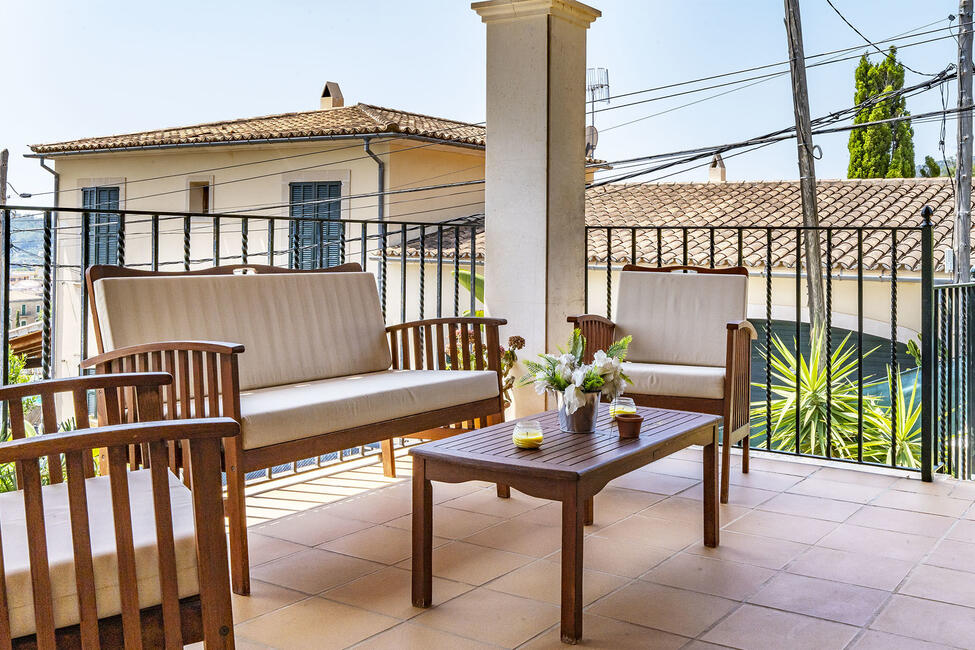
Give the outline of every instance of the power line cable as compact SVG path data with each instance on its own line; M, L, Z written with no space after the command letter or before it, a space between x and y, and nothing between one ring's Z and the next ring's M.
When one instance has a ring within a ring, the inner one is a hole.
M842 21L864 40L868 44L884 57L888 56L889 52L886 53L868 38L840 12L838 8L833 4L832 0L826 0L827 3ZM923 76L936 76L932 74L920 72L901 61L901 65L906 69L916 74ZM950 33L950 25L949 30Z

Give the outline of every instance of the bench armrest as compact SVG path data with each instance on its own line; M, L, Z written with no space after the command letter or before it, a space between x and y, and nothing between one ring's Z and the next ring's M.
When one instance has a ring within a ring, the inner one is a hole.
M757 331L748 320L727 322L727 340L725 394L729 434L732 444L747 436L749 431L751 375L751 342L757 338Z
M739 321L727 322L727 328L729 332L741 330L748 332L751 340L757 340L758 336L756 328L747 320L743 320Z
M507 319L481 317L446 317L430 319L411 321L399 324L390 325L386 327L386 331L388 332L427 326L443 325L458 325L465 324L470 325L491 326L498 327L507 324Z
M92 368L108 362L133 356L161 352L180 351L223 354L238 354L244 352L244 346L238 343L211 341L163 341L124 347L87 358L81 364L81 368Z

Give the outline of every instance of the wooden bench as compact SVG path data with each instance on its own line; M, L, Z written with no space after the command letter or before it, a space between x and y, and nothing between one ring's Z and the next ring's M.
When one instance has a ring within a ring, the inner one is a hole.
M374 277L353 263L324 270L300 271L257 265L219 267L192 272L152 272L112 266L92 266L86 273L99 355L82 364L101 373L125 371L164 371L174 374L175 386L165 391L165 417L173 419L223 415L241 422L241 435L224 443L233 592L248 595L249 579L244 488L246 473L382 440L383 465L390 475L394 471L392 437L438 438L503 419L500 368L499 318L440 318L385 327Z

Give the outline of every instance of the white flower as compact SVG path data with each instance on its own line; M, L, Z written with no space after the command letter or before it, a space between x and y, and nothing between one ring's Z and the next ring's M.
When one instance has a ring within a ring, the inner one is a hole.
M534 389L538 395L544 395L546 391L550 390L550 386L548 380L544 378L536 378L533 384Z
M572 373L571 379L574 386L581 388L584 384L585 378L590 367L583 365Z
M576 384L572 384L566 388L563 394L566 413L571 415L585 402L585 395L580 387Z

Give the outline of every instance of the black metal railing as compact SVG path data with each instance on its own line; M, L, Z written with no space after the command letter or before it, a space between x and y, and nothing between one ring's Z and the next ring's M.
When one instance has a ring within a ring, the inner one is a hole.
M83 270L98 262L156 270L188 270L225 264L263 264L286 267L318 268L355 261L376 275L383 313L389 325L408 320L474 313L482 299L474 289L479 268L478 233L483 232L483 222L475 216L442 222L384 221L348 219L328 220L301 215L300 222L322 221L311 240L299 237L293 216L276 216L34 206L5 206L0 213L3 258L0 264L0 313L10 313L10 275L12 269L39 269L42 284L40 321L42 334L40 374L43 378L79 372L78 364L93 352L89 337L88 293ZM366 455L379 449L377 444L279 466L262 474L267 479L285 472ZM10 321L5 317L0 335L4 349L10 349ZM11 238L35 239L38 234L43 242L38 250ZM2 376L10 377L10 359L3 354ZM99 259L93 259L92 241L98 242ZM56 369L55 351L62 367ZM73 303L82 308L61 307ZM398 273L398 282L389 276ZM429 272L437 275L428 281Z
M934 283L933 228L926 213L917 227L725 227L720 225L651 227L629 226L587 226L585 299L588 311L613 317L619 273L624 264L656 266L747 267L750 275L750 318L757 327L760 338L753 347L752 446L775 452L918 470L930 477L933 431L930 405L933 371L924 368L923 346L916 340L934 316L930 297ZM807 242L818 238L824 280L825 322L815 345L804 303L809 264L806 258Z
M935 465L942 471L962 479L975 479L975 332L971 331L975 323L975 283L936 286L934 293L935 313L933 327L936 334L932 346L936 360L934 390L936 441Z

